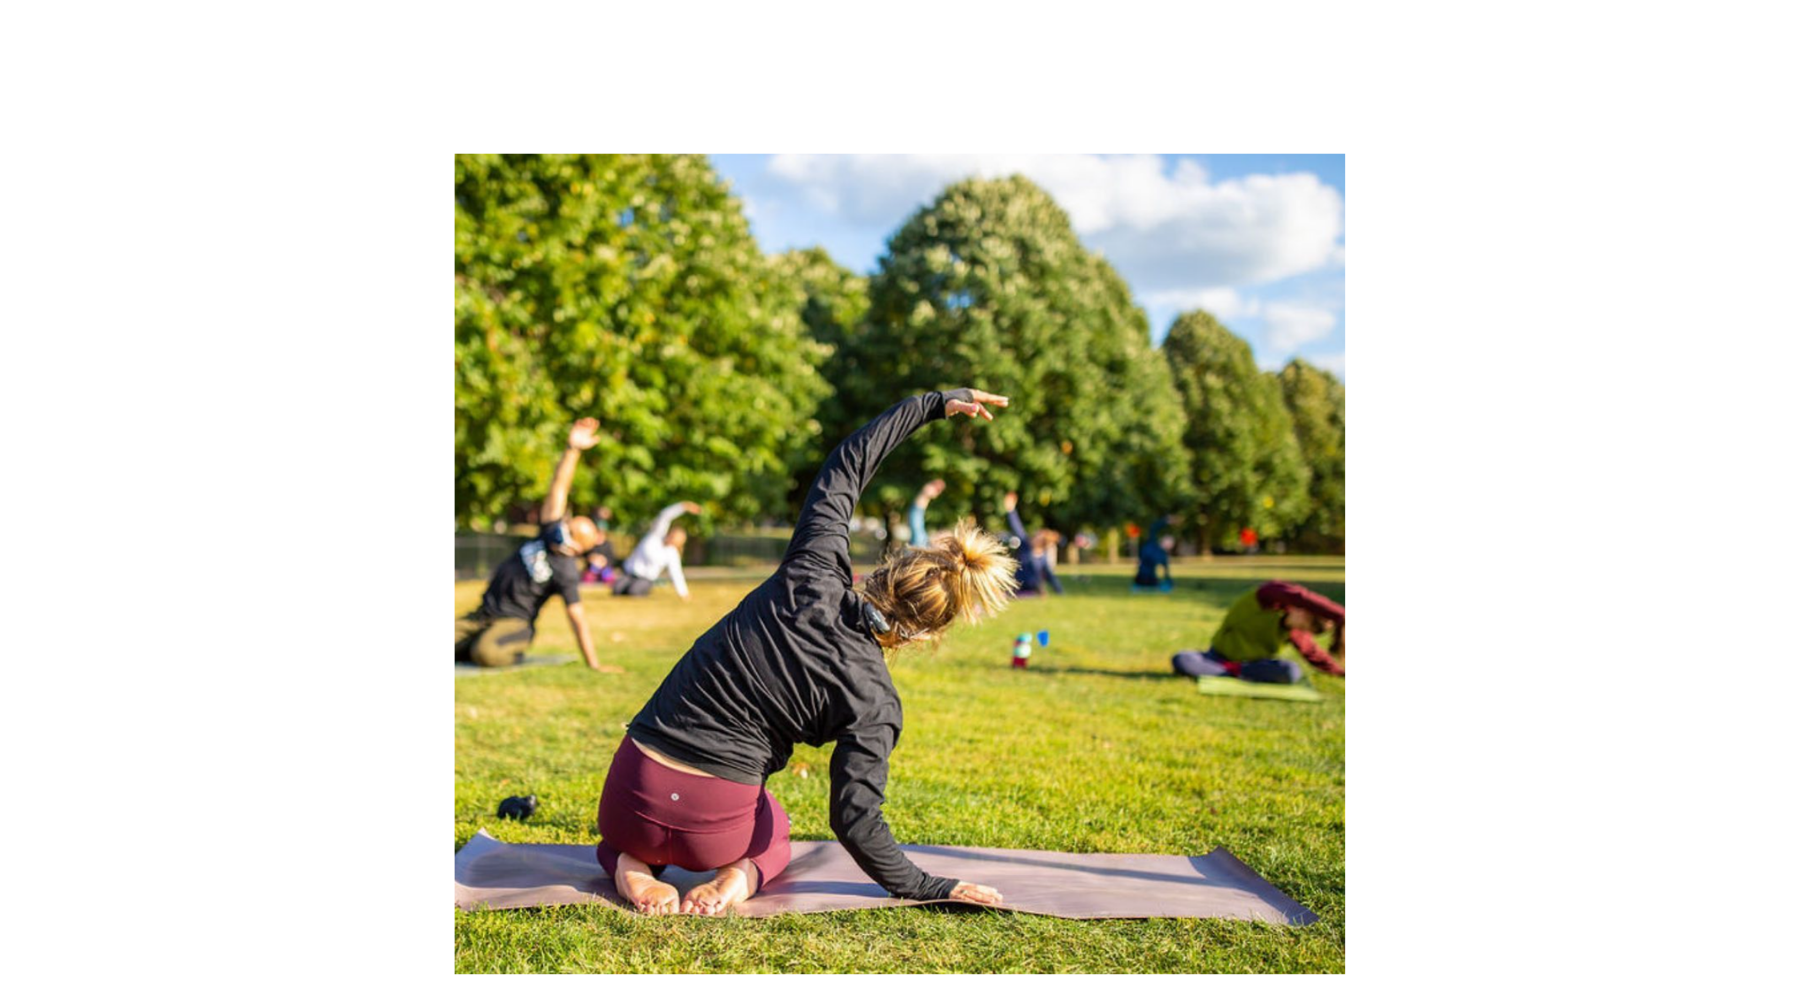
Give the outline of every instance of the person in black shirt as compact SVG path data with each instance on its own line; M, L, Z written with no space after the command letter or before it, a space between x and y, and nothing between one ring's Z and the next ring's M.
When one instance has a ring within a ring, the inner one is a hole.
M817 475L779 569L693 644L630 724L610 766L599 804L597 857L621 894L642 912L717 914L756 892L788 863L788 819L765 788L766 776L785 768L795 743L836 743L831 759L830 826L859 867L893 896L997 904L1002 895L990 887L925 874L903 854L882 816L888 761L901 733L902 711L883 652L936 639L959 618L973 621L1002 610L1016 587L1016 565L1001 541L966 522L933 546L901 550L854 588L846 527L857 500L887 454L926 422L958 414L994 419L987 406L1006 407L1007 399L969 388L904 399L847 438L831 454ZM717 875L679 900L676 888L656 877L667 864Z
M622 669L599 662L580 601L579 586L587 555L603 537L594 523L584 516L567 517L567 497L580 453L597 442L598 420L586 417L574 424L539 515L544 526L537 538L525 544L494 571L479 608L456 622L456 659L488 667L513 664L522 659L535 634L535 620L551 595L560 593L586 665L599 672L618 673Z

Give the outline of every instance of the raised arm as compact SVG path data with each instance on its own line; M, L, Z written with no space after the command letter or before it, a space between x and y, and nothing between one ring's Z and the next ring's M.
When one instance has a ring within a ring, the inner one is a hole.
M1018 540L1021 547L1029 548L1029 540L1016 508L1017 500L1017 494L1009 491L1004 498L1003 505L1008 523L1009 529Z
M915 497L908 514L909 544L915 547L924 547L927 543L927 531L924 517L924 513L930 502L944 490L945 482L941 479L936 479L926 484Z
M883 461L906 437L929 421L959 414L994 419L986 405L1006 407L1007 398L967 388L946 392L929 392L900 401L842 441L825 461L805 502L783 562L805 555L821 557L836 564L840 559L843 573L849 573L847 525L857 501Z
M660 544L677 517L684 513L698 513L700 509L697 504L687 501L683 501L672 504L660 511L656 518L639 543L652 542Z
M568 444L556 467L549 490L540 510L540 521L545 524L560 520L567 511L567 498L580 453L592 447L597 443L599 422L594 418L583 418L576 421L569 433Z

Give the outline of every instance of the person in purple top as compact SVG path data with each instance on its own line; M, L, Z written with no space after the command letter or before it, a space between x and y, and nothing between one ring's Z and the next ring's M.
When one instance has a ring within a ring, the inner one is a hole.
M927 393L900 401L838 445L823 465L809 493L780 568L692 644L631 723L612 759L599 801L597 858L621 895L642 913L720 914L781 873L790 858L788 818L766 789L766 777L786 767L795 744L835 744L830 763L829 824L846 851L875 882L899 898L994 904L1002 900L996 889L924 873L903 853L882 816L889 757L902 733L902 709L883 653L940 637L958 618L973 621L1001 610L1015 591L1015 564L1001 541L966 522L928 548L904 548L854 586L846 528L855 505L885 456L925 423L959 414L994 419L987 406L1005 407L1008 399L972 389ZM674 886L660 880L663 865L715 872L714 877L681 897Z

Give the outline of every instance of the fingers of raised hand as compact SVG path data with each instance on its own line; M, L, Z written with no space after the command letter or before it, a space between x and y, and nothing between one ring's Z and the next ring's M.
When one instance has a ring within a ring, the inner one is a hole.
M577 420L570 431L569 440L571 445L584 448L589 447L596 443L599 424L597 419L589 417Z
M966 387L946 392L947 399L963 403L987 404L1006 408L1010 403L1010 398L970 387Z

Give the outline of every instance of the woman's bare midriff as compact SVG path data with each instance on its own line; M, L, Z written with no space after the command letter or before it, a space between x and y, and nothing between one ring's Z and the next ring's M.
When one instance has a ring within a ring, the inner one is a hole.
M697 767L675 760L632 739L631 741L637 749L651 759L659 763L678 771L699 776L718 777Z

